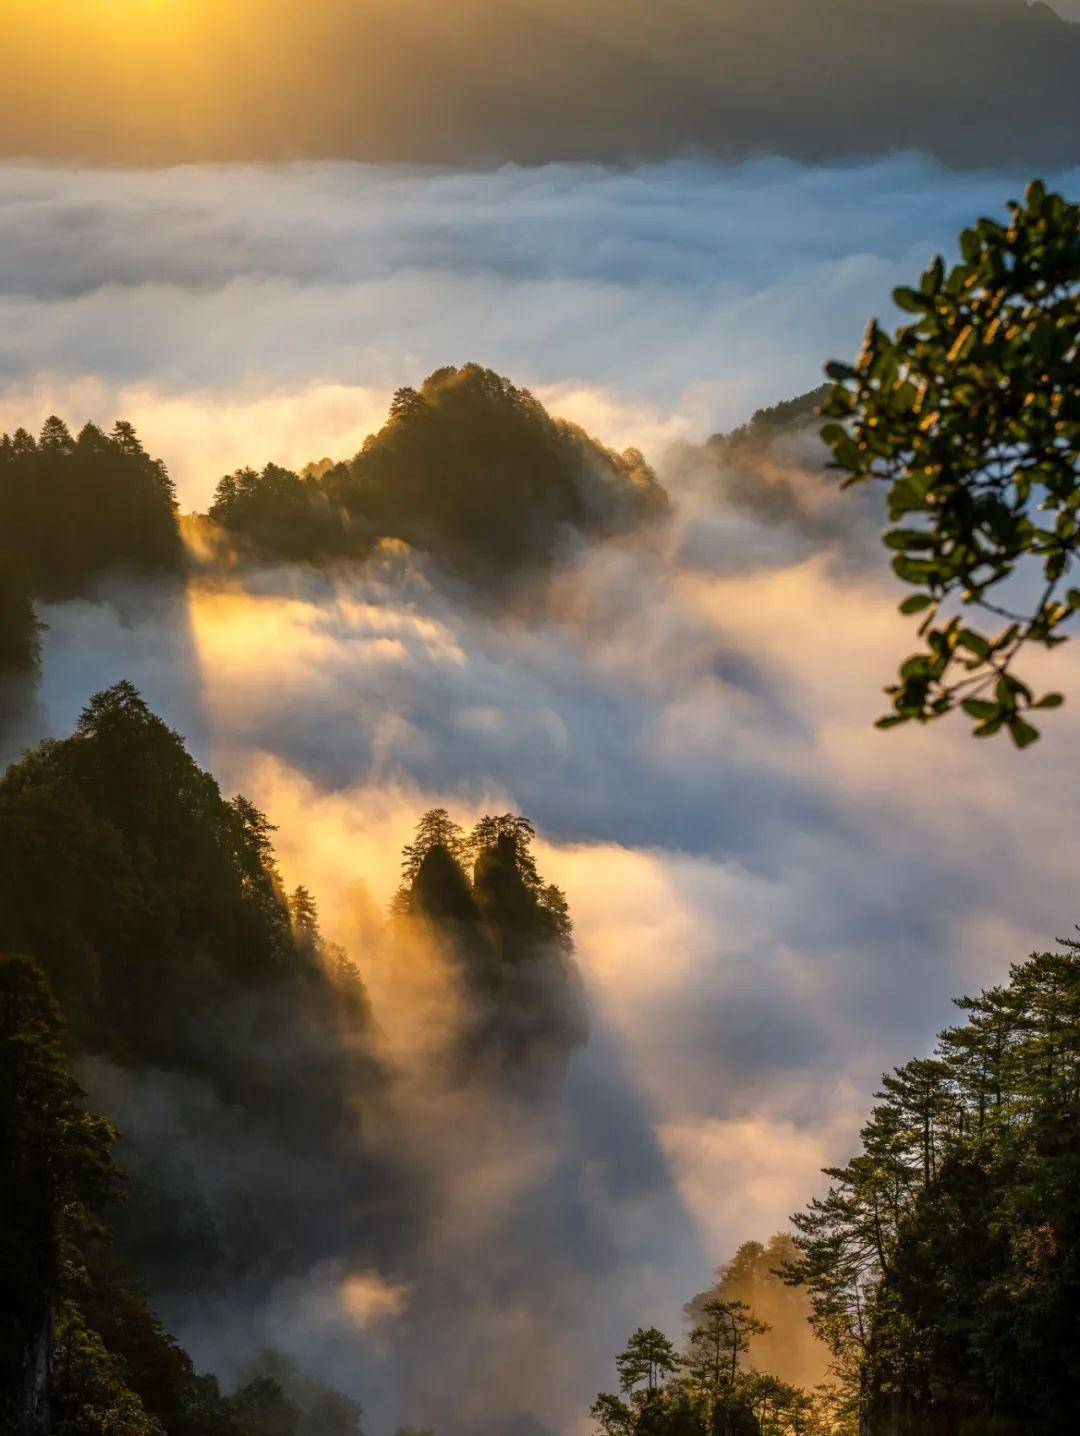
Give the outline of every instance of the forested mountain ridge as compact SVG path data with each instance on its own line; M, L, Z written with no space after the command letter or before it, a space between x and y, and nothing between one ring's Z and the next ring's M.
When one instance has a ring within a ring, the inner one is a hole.
M43 972L30 958L0 956L0 1149L5 1179L0 1186L0 1286L0 1417L13 1436L361 1436L359 1406L270 1352L228 1398L212 1375L200 1375L154 1314L131 1271L116 1256L104 1222L123 1195L124 1178L111 1157L117 1134L111 1123L84 1110L84 1093L72 1076L62 1015Z
M488 369L471 364L437 370L418 389L398 389L385 424L347 464L321 460L299 474L275 464L226 475L218 484L208 518L257 561L363 559L381 538L397 539L424 550L474 589L500 592L517 579L549 568L574 538L603 538L666 513L667 496L639 451L614 452L566 421L553 418L534 396ZM49 417L38 440L22 428L0 437L0 527L3 566L25 575L26 592L42 601L87 595L94 581L109 572L153 578L181 571L185 563L174 487L163 462L148 455L131 425L120 420L109 434L88 423L74 439L61 418Z
M386 423L348 463L322 460L297 473L274 463L221 478L203 528L207 553L242 557L247 564L362 562L384 538L421 550L474 595L505 599L523 581L542 576L579 544L621 533L665 514L668 496L638 450L616 453L565 420L553 418L533 396L490 370L471 364L437 370L420 387L397 390ZM108 434L89 422L74 437L62 419L50 415L37 439L22 427L0 436L0 739L26 707L37 675L39 624L34 605L111 594L125 581L185 581L193 560L183 541L174 485L163 461L148 454L131 424L119 420Z
M499 593L515 580L549 568L571 537L600 537L628 529L666 511L666 497L652 470L636 449L619 454L598 443L577 426L551 417L533 395L477 364L435 370L418 389L398 389L386 423L347 464L322 461L297 474L276 465L229 474L218 485L208 516L236 538L273 557L319 561L345 556L363 557L381 537L399 539L430 553L470 586Z
M215 1297L256 1302L278 1284L330 1263L332 1271L405 1261L426 1215L407 1159L368 1143L363 1125L390 1083L360 975L341 949L323 939L309 890L283 891L266 818L243 797L228 800L129 682L94 696L71 737L32 749L0 779L0 955L0 984L0 1133L10 1240L0 1273L11 1319L0 1335L0 1395L19 1431L86 1436L346 1436L359 1430L359 1408L272 1352L249 1363L232 1397L201 1377L152 1313L138 1283L176 1311ZM436 1080L491 1088L522 1112L558 1082L586 1027L565 898L537 872L528 821L511 815L482 818L468 836L441 810L425 815L404 859L404 880L388 935L391 961L409 962L421 941L447 958L462 1000L440 1015L449 1067ZM112 1122L87 1116L71 1062L96 1108L120 1123L122 1180L112 1166Z
M142 1082L161 1072L203 1104L203 1118L242 1109L252 1136L289 1150L293 1162L322 1162L333 1151L354 1179L374 1183L369 1164L353 1143L361 1099L382 1081L370 1044L370 1021L360 977L341 954L323 944L305 890L286 898L272 857L269 822L246 798L223 799L213 779L190 759L179 736L152 714L130 683L121 683L90 701L72 738L45 741L0 778L0 951L28 953L41 964L64 1008L89 1082L107 1093L129 1072ZM299 1244L311 1213L309 1198L280 1184L271 1204L252 1204L242 1179L217 1183L213 1200L200 1191L150 1124L127 1154L138 1178L122 1216L125 1246L158 1293L174 1283L203 1285L269 1277L263 1250L280 1250L266 1223Z
M774 539L784 535L803 552L828 550L846 566L867 567L877 562L884 511L878 496L869 489L845 493L829 472L830 453L821 438L821 407L831 391L826 385L754 412L749 420L729 432L713 434L693 455L703 459L720 502L736 515L767 526Z
M19 559L31 593L38 598L61 598L83 594L93 579L106 571L118 569L146 576L178 571L182 558L175 492L164 464L148 455L130 424L120 421L109 434L87 423L75 438L59 417L48 418L37 440L24 429L0 436L0 531L3 554Z
M386 539L415 548L470 601L505 602L587 544L651 523L667 513L668 496L638 451L616 453L566 421L553 418L531 394L491 371L474 364L437 370L418 389L399 389L384 425L347 464L322 460L297 473L272 463L260 470L242 469L219 480L209 515L182 516L165 462L148 454L131 424L119 420L108 433L88 422L75 436L61 418L49 416L37 439L22 427L0 437L0 755L6 761L46 729L35 702L39 676L43 605L77 599L123 606L140 585L152 584L180 596L194 573L211 580L238 566L249 572L284 564L361 564Z
M830 1190L795 1218L801 1254L787 1274L810 1291L816 1328L830 1346L857 1405L865 1436L929 1436L957 1432L1064 1436L1080 1423L1080 944L1072 941L1013 966L1009 982L957 1002L968 1020L942 1032L933 1058L915 1060L885 1076L856 1157L829 1172Z
M774 1237L768 1250L751 1242L686 1309L690 1330L682 1350L654 1326L638 1328L617 1360L621 1393L600 1393L591 1411L603 1436L966 1436L1066 1436L1080 1427L1080 941L1013 965L1008 982L956 1001L968 1020L941 1032L936 1052L885 1074L856 1156L843 1166L827 1169L829 1191L792 1218L797 1233ZM830 1355L828 1378L807 1391L792 1364L793 1344L803 1342L803 1381L822 1360L798 1329L806 1321ZM773 1285L781 1277L798 1303L788 1309Z

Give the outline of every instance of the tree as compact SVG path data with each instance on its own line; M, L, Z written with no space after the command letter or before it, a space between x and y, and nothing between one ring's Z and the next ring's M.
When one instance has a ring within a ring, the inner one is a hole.
M39 621L34 608L29 578L21 561L13 556L0 553L0 679L9 676L36 677L40 664L40 635L44 627Z
M75 440L62 420L53 415L45 422L39 443L23 429L0 436L0 527L5 553L18 561L25 573L30 597L52 598L82 595L99 575L116 570L151 575L176 574L183 560L174 488L164 465L147 454L130 424L118 423L111 436L88 424Z
M271 1376L257 1376L241 1387L233 1396L231 1406L243 1436L299 1436L301 1414L297 1406L284 1391L280 1383Z
M609 1393L599 1393L591 1407L589 1413L605 1436L627 1436L634 1430L634 1411L616 1395Z
M418 389L400 388L392 400L386 424L347 462L320 461L298 474L270 463L260 472L242 469L220 481L208 517L238 540L286 558L314 561L367 556L380 539L393 539L428 553L474 589L503 592L523 576L552 567L572 531L603 536L640 525L667 511L667 496L638 450L615 453L573 425L551 417L533 395L477 364L435 370Z
M267 1349L247 1365L241 1375L241 1385L231 1404L253 1436L276 1436L279 1430L295 1436L363 1436L361 1425L362 1410L359 1403L328 1386L322 1380L303 1371L290 1357L274 1349Z
M969 1021L941 1032L935 1057L908 1063L885 1078L861 1138L861 1151L843 1167L828 1170L830 1189L795 1218L801 1255L788 1267L788 1278L809 1287L817 1327L832 1349L843 1388L834 1409L856 1415L869 1432L896 1422L946 1429L980 1429L992 1419L1002 1436L1065 1436L1080 1420L1072 1331L1080 1293L1080 945L1071 942L1013 967L1008 984L958 1002Z
M464 851L473 861L475 874L480 875L492 856L502 859L502 866L514 869L524 889L531 915L544 934L568 951L572 950L573 927L565 894L557 885L543 883L531 846L536 834L533 824L525 816L506 813L501 815L484 815L476 823L464 843Z
M461 862L465 854L466 847L462 827L451 819L446 809L439 808L426 811L418 823L414 840L403 849L402 866L403 882L407 884L414 881L424 860L434 847L443 847L456 861Z
M65 1024L42 971L29 958L0 957L0 1305L0 1410L6 1431L49 1431L61 1436L165 1436L167 1412L169 1436L221 1436L227 1429L212 1409L201 1422L197 1408L206 1406L204 1389L186 1355L177 1348L133 1288L103 1259L106 1245L100 1214L119 1196L120 1178L111 1161L115 1133L108 1122L85 1111L64 1050Z
M798 1246L790 1233L775 1233L766 1244L756 1241L742 1242L732 1258L718 1268L712 1288L695 1295L683 1308L690 1328L700 1325L706 1303L712 1298L743 1301L768 1329L753 1338L750 1359L752 1364L798 1387L813 1387L827 1375L829 1352L809 1325L811 1310L807 1291L787 1284L782 1274L785 1265L799 1258Z
M938 257L914 287L895 290L896 305L915 317L890 336L872 321L856 363L827 365L834 386L822 411L828 420L821 431L848 486L874 480L886 483L890 525L884 536L896 575L916 590L899 605L902 613L923 615L918 631L925 648L906 659L889 689L893 709L878 726L926 722L962 707L981 737L1006 729L1021 749L1039 736L1029 714L1061 705L1060 693L1035 694L1013 671L1025 646L1056 647L1080 605L1080 588L1068 586L1080 541L1080 209L1035 181L1004 224L985 217L959 237L962 260L949 271ZM1004 620L1004 626L987 632L971 614L974 610ZM1023 597L1038 582L1033 603Z
M59 417L52 415L45 420L39 440L39 447L44 450L55 450L60 452L69 453L74 447L72 436L66 424Z
M625 1349L615 1360L620 1379L620 1388L626 1394L644 1382L648 1394L656 1393L666 1377L675 1373L679 1368L681 1361L671 1341L656 1327L637 1328L629 1340Z
M62 1305L57 1326L54 1383L55 1425L49 1429L56 1436L138 1436L166 1436L165 1429L127 1384L124 1364L108 1351L99 1334L86 1324L75 1304L69 1301Z
M702 1307L702 1320L690 1332L690 1346L686 1362L690 1371L704 1389L714 1393L724 1386L735 1387L741 1356L749 1351L751 1338L769 1331L768 1326L756 1318L745 1302L712 1297Z
M298 945L302 951L315 955L321 948L321 937L318 920L318 909L316 901L310 890L301 884L297 886L289 896L288 903L293 933Z
M115 1133L108 1123L83 1111L82 1092L72 1076L63 1047L64 1025L60 1010L41 968L24 956L4 956L0 958L0 1219L0 1399L11 1398L15 1412L7 1412L17 1429L30 1408L48 1400L48 1392L35 1391L35 1371L46 1369L66 1250L94 1211L114 1198L118 1182L110 1159Z

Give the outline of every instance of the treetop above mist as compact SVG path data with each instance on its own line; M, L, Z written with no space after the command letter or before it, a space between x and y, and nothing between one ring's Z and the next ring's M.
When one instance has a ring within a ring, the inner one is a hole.
M587 1016L581 977L573 960L572 925L564 892L541 876L531 846L535 833L531 823L519 814L484 815L467 834L442 808L423 814L413 841L403 850L403 881L391 909L397 922L419 927L446 955L460 978L469 1016L452 1058L463 1077L493 1071L519 1092L549 1090L551 1077L560 1080L571 1052L586 1039Z
M109 434L89 423L74 438L62 420L52 415L45 423L38 440L23 428L0 435L0 562L17 562L29 593L46 599L80 595L95 578L111 569L146 575L177 570L182 553L177 522L175 491L163 462L148 455L130 424L119 420Z
M299 474L269 464L261 473L248 469L224 477L219 484L208 516L234 536L280 558L317 560L366 554L380 538L395 538L431 553L459 577L479 589L499 590L518 577L548 568L574 535L602 536L622 531L665 511L667 497L638 450L618 453L603 446L575 425L551 417L536 398L490 370L471 364L437 370L417 388L398 389L383 427L348 462L312 464Z

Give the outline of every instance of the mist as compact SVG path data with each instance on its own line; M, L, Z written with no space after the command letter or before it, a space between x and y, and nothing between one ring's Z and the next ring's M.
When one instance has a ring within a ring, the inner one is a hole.
M476 360L533 389L548 406L618 448L636 444L653 460L675 439L695 441L742 423L757 408L818 387L824 359L855 351L869 314L889 315L891 287L908 280L976 214L997 213L1030 177L1024 170L951 174L931 160L910 155L872 164L755 161L734 165L687 162L619 169L577 164L458 173L346 164L192 167L158 171L82 170L36 164L0 165L0 425L37 427L53 411L110 425L119 413L134 421L150 451L165 455L184 507L204 508L219 476L240 466L350 457L382 421L393 390L449 362ZM1076 187L1076 170L1046 176L1066 191Z
M1008 750L987 764L962 733L933 734L938 802L931 817L919 797L929 757L925 734L876 735L873 674L886 675L905 638L882 568L853 558L833 493L830 525L811 529L740 501L756 470L767 481L773 461L745 455L736 476L708 449L678 446L661 468L674 511L658 529L592 546L566 561L524 613L477 607L422 557L393 546L363 566L324 573L301 567L194 578L182 606L164 611L122 590L104 603L47 604L42 704L59 732L90 689L129 675L224 782L249 794L272 816L285 879L314 887L327 934L344 943L367 982L389 1089L367 1101L367 1143L413 1197L362 1249L331 1248L256 1301L232 1296L166 1303L164 1312L199 1360L230 1375L258 1348L273 1344L365 1402L373 1430L414 1419L447 1432L576 1432L612 1353L642 1315L678 1333L682 1304L743 1240L767 1237L821 1181L818 1169L846 1152L861 1121L861 1096L891 1059L925 1044L954 994L992 973L1072 920L1069 817L1051 854L1026 844L1024 815L1049 800L1075 721L1058 722L1022 767ZM525 812L539 825L541 871L568 892L590 1027L570 1044L565 1079L525 1102L483 1074L462 1082L448 1057L468 1012L453 962L422 941L404 961L381 918L398 883L398 854L420 812L439 805L467 824L482 812ZM234 1131L242 1165L275 1190L281 1163ZM161 1096L132 1091L107 1103L133 1132ZM181 1130L215 1129L196 1108ZM800 447L809 484L816 455Z
M384 543L366 563L333 568L196 564L185 586L107 582L81 601L43 604L43 675L25 738L68 733L89 693L129 677L229 792L243 790L269 814L285 882L314 889L325 933L358 964L372 1008L363 1140L343 1172L267 1144L246 1119L168 1074L87 1067L82 1080L152 1167L164 1138L193 1171L314 1213L300 1268L251 1290L162 1293L162 1312L199 1363L232 1380L259 1348L274 1345L363 1402L375 1436L409 1420L451 1436L574 1436L624 1337L643 1320L681 1334L683 1305L744 1240L769 1238L850 1149L881 1068L927 1046L956 992L976 987L1074 921L1075 817L1056 800L1077 725L1066 707L1030 754L978 749L961 730L874 732L881 692L911 636L876 544L880 512L830 486L809 414L777 441L709 441L765 404L816 386L824 357L851 352L869 312L888 314L888 294L979 209L996 209L1020 184L1013 174L954 175L910 156L872 165L685 163L616 171L580 165L459 175L337 165L82 172L37 165L4 167L4 424L34 424L54 407L78 419L129 416L178 478L184 506L203 507L219 474L239 463L349 456L382 418L391 389L464 352L494 364L611 444L641 443L672 498L670 516L635 533L567 550L551 575L504 608L479 603L421 553ZM385 919L416 818L436 806L468 825L483 813L522 812L537 824L540 870L568 894L580 985L554 1077L517 1093L485 1066L461 1071L478 1017L453 956L420 932L404 938ZM376 1174L386 1197L358 1240L346 1220ZM1028 837L1053 803L1054 844ZM1078 659L1055 653L1055 685L1065 687Z

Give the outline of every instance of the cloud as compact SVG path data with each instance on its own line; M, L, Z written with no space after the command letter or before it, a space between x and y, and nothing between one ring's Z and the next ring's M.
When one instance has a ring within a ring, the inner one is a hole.
M723 166L689 161L616 170L582 164L457 173L334 163L122 171L7 164L0 171L0 424L36 426L55 409L75 423L133 417L149 447L169 462L186 506L204 506L218 477L238 464L348 456L382 417L391 391L448 362L477 359L536 389L543 399L619 448L634 442L653 458L670 439L698 440L743 421L753 409L816 386L825 358L853 353L869 313L888 314L890 294L979 212L996 212L1023 187L1024 172L951 175L930 161L909 156L876 163L811 166L772 159ZM1076 187L1076 172L1055 177L1067 190Z
M306 881L318 893L326 926L359 960L396 1080L385 1106L368 1104L367 1142L401 1162L434 1218L412 1227L408 1255L373 1267L409 1301L359 1337L344 1295L348 1264L281 1291L242 1320L232 1305L187 1313L179 1329L202 1361L233 1369L252 1348L273 1340L364 1400L377 1423L438 1418L444 1431L511 1430L520 1419L568 1434L632 1325L652 1319L677 1334L681 1304L741 1239L765 1236L820 1185L817 1167L845 1156L882 1068L926 1047L955 993L996 977L1029 946L1046 943L1072 921L1077 825L1057 802L1060 766L1077 735L1067 708L1029 754L974 744L958 726L884 736L871 729L876 687L904 647L906 631L883 573L840 564L830 549L791 554L789 535L755 525L761 564L727 563L723 546L684 565L687 533L711 505L714 525L744 532L748 521L677 470L665 475L676 504L669 529L585 551L525 618L460 604L418 560L397 554L351 573L290 570L192 582L181 619L132 600L124 611L87 603L48 606L42 703L61 732L87 691L126 673L182 728L230 791L241 786L271 814L286 882ZM384 946L379 915L398 880L397 855L419 811L440 804L462 819L515 807L542 825L541 870L567 890L592 1017L590 1043L572 1059L562 1103L527 1118L492 1095L445 1087L440 1056L457 999L441 967ZM561 1371L560 1383L517 1377L524 1348L535 1354L529 1372ZM1064 688L1078 665L1067 648L1054 656ZM1054 843L1030 843L1052 812Z
M677 165L623 172L571 167L462 176L330 166L104 174L5 169L1 227L22 244L1 355L5 423L56 407L74 419L137 398L145 439L174 466L192 503L243 446L312 457L346 448L395 384L470 350L536 387L607 439L675 438L660 466L674 503L669 523L580 552L519 610L472 608L419 557L391 545L362 568L195 574L186 590L104 588L95 600L46 606L41 713L64 734L91 690L130 676L231 792L244 788L272 817L285 881L313 887L327 928L361 963L393 1082L367 1112L366 1141L407 1173L415 1202L362 1252L334 1252L242 1314L234 1300L183 1313L182 1334L202 1361L234 1369L253 1346L276 1340L363 1399L375 1427L412 1419L447 1432L574 1431L629 1329L643 1320L680 1331L680 1306L742 1238L767 1235L819 1182L818 1165L845 1157L881 1069L927 1047L956 993L1002 976L1008 961L1070 929L1080 821L1060 804L1060 774L1078 740L1072 707L1052 716L1033 751L973 743L958 724L881 735L872 728L883 685L911 640L884 563L862 544L869 521L844 497L820 501L814 467L802 450L781 456L789 493L775 487L777 455L730 457L724 470L689 443L815 381L823 354L851 350L866 313L979 208L998 208L1014 180L993 175L953 177L911 158L873 166ZM592 1017L590 1041L572 1056L561 1101L524 1113L501 1094L446 1085L439 1062L460 994L435 953L396 954L381 920L415 816L438 804L462 819L517 808L539 824L541 870L567 890ZM138 1108L161 1133L202 1129L202 1095L153 1078ZM1080 662L1068 648L1047 658L1054 686L1080 692ZM70 211L102 244L67 244Z
M756 1115L663 1125L659 1137L672 1165L681 1195L694 1216L713 1262L718 1265L730 1257L734 1241L763 1240L763 1234L790 1229L789 1214L806 1204L806 1194L820 1188L820 1170L832 1160L832 1153L850 1138L852 1121L860 1119L859 1098L848 1092L849 1109L833 1128L818 1132L787 1121Z

